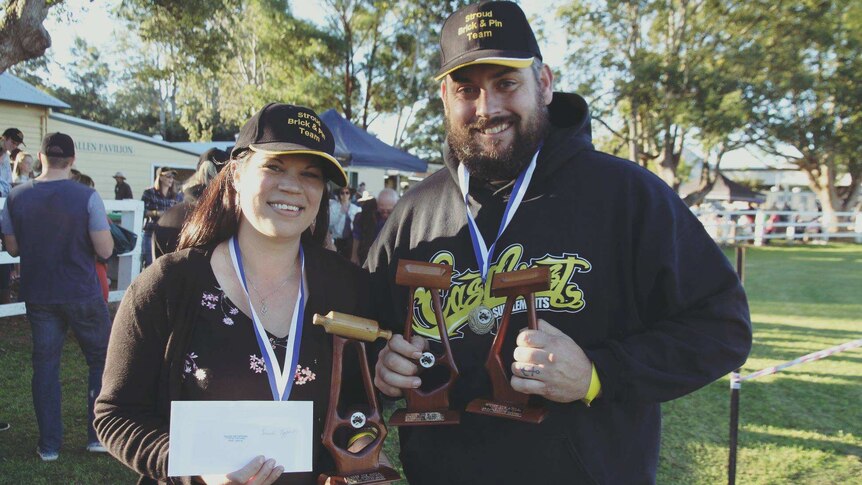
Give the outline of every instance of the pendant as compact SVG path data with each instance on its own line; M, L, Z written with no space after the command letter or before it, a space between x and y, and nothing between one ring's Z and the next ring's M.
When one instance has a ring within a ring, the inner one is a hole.
M261 309L260 311L261 315L266 315L268 312L268 308L265 302L262 301L261 304Z
M468 320L469 327L476 335L483 335L489 333L495 322L495 319L491 310L485 304L481 304L469 311Z

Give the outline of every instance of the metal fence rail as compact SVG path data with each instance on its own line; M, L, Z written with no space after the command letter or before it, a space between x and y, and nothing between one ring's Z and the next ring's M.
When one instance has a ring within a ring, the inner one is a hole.
M722 244L752 244L758 246L765 244L770 240L799 240L804 242L825 243L833 239L841 239L862 243L862 215L859 211L835 213L835 222L831 225L823 221L823 213L814 211L745 210L725 211L713 211L695 208L694 213L715 241Z

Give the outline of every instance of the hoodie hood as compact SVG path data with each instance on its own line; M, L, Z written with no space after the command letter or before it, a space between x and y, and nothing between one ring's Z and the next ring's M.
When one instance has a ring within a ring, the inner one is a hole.
M550 130L537 161L537 166L533 176L533 180L539 181L550 176L584 150L592 150L591 119L587 102L578 94L570 93L554 92L549 111L551 126ZM445 143L443 152L445 164L450 174L457 184L458 178L457 170L458 162L452 155L447 143Z

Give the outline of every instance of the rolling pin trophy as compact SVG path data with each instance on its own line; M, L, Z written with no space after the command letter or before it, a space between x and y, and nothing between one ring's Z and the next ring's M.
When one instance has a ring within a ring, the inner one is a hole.
M503 296L507 298L500 325L489 353L485 366L492 383L493 395L492 399L475 399L469 403L466 411L533 423L539 423L546 417L547 409L529 404L530 395L518 392L511 387L509 373L501 357L501 352L514 304L518 296L523 296L527 306L528 329L538 329L534 293L550 289L550 273L548 267L537 267L516 271L496 274L493 279L492 294L497 297Z
M331 312L324 316L314 314L313 324L323 326L326 332L333 335L332 373L329 405L323 435L323 444L330 452L336 464L337 471L319 475L318 484L323 485L329 480L330 485L344 485L348 484L363 485L391 483L402 478L395 470L380 464L379 457L387 431L381 416L368 365L364 342L372 342L381 337L387 340L393 335L390 331L380 330L376 321L336 312ZM368 414L358 411L348 412L348 416L341 415L338 409L343 373L343 357L345 345L354 345L359 359L361 374L369 408ZM377 431L374 440L358 452L354 453L336 444L334 437L337 431L344 428L356 431L372 426Z
M451 283L452 268L448 265L406 260L399 260L396 276L396 284L410 287L406 319L403 336L409 342L413 334L413 305L417 288L422 287L431 295L432 305L444 354L437 356L427 351L419 358L420 372L429 370L436 365L446 369L449 374L449 379L435 388L427 390L417 389L404 389L408 408L395 411L389 420L390 424L398 426L412 426L458 424L460 420L460 412L449 408L449 389L460 374L453 359L448 336L448 332L442 312L442 305L439 290L447 290Z

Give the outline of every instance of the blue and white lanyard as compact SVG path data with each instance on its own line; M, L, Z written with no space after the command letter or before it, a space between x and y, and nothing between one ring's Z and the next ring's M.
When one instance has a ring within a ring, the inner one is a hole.
M285 368L281 368L261 322L252 304L244 272L240 246L235 235L229 242L229 249L234 268L245 292L252 315L254 332L266 366L267 376L274 400L280 401L288 400L294 380L295 371L298 359L302 333L304 306L304 255L301 244L299 250L301 267L300 284L286 348L285 363Z
M535 169L540 148L534 155L530 163L519 175L515 182L511 196L507 204L496 238L489 248L483 238L470 211L468 198L470 174L463 164L459 164L458 171L460 189L465 203L467 219L473 247L480 271L483 285L486 281L496 244L514 216L527 190Z

